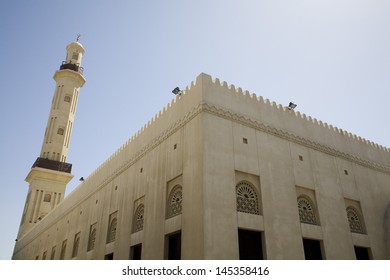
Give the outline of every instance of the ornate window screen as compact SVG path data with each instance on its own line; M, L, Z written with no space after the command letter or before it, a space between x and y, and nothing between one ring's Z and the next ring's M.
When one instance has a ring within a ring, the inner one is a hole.
M299 213L300 218L300 222L310 224L318 225L319 223L316 215L315 206L313 202L308 197L304 196L299 196L297 200Z
M107 239L107 243L109 243L115 241L117 226L117 218L113 218L110 224L110 226L108 232Z
M256 191L253 185L248 182L244 181L240 181L236 186L236 193L237 211L251 214L260 215L259 207L258 198Z
M137 232L143 230L144 222L144 204L140 204L137 208L134 215L134 223L133 232Z
M79 245L80 239L80 233L78 233L75 235L74 246L73 244L72 258L76 257L78 254Z
M93 250L95 245L96 235L96 223L92 225L91 225L89 237L88 242L88 246L87 251Z
M170 218L181 214L182 212L182 196L183 198L182 192L182 188L180 185L176 185L171 191L169 197L168 196L167 211L167 218Z
M351 232L365 234L365 230L363 225L363 221L359 212L358 211L358 210L351 206L350 206L346 208L346 209L348 220Z

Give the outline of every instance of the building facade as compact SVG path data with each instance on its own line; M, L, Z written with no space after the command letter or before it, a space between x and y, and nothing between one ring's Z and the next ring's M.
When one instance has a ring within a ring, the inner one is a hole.
M87 178L70 194L32 227L20 234L14 250L13 259L294 259L390 259L390 150L300 113L254 95L202 73L183 91ZM38 168L33 166L31 173Z

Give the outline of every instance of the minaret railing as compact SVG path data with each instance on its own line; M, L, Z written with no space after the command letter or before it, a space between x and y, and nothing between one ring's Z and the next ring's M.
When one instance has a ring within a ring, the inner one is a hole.
M81 74L83 74L83 69L84 71L83 67L82 67L77 64L76 64L69 62L63 61L61 67L60 65L60 70L67 69L72 70Z
M38 157L36 161L34 163L32 167L32 168L37 167L39 167L52 170L69 173L71 173L72 165L72 164L64 162L60 162L55 160L52 160L44 158Z

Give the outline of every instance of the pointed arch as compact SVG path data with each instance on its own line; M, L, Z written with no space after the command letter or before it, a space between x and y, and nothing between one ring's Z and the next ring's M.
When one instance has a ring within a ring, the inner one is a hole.
M183 196L182 191L182 187L181 185L178 185L174 186L170 193L168 197L167 206L167 218L170 218L181 214L182 212L182 202Z
M258 195L256 189L250 182L246 181L240 181L236 186L236 197L237 211L240 212L258 215L260 215L260 211Z
M316 207L314 203L308 196L304 195L300 195L297 199L298 208L299 212L300 222L303 223L311 224L315 225L319 225L319 221L317 215Z

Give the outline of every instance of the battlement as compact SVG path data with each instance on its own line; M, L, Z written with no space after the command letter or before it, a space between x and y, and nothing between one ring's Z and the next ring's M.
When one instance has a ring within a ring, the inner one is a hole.
M212 83L214 87L219 88L223 90L215 90L218 92L222 91L229 94L239 96L240 99L246 98L250 102L257 103L261 107L255 109L264 109L264 106L267 106L267 112L270 113L269 110L273 110L272 114L274 114L278 111L285 113L289 118L294 117L298 119L301 119L307 122L332 131L354 140L358 141L364 144L368 145L385 152L390 152L389 148L379 145L373 142L356 135L344 130L312 117L298 111L288 109L287 107L264 98L253 93L247 91L243 91L240 87L236 88L235 86L224 81L222 83L218 78L212 79L210 76L203 74L205 79L208 83ZM215 98L211 100L216 101Z
M90 177L96 176L99 171L107 166L115 166L119 170L128 162L133 160L153 145L150 141L174 127L185 117L197 110L201 111L202 104L208 104L232 112L236 112L244 117L287 132L335 149L361 157L369 160L373 158L380 161L379 163L387 165L390 161L389 149L344 130L306 115L298 111L291 110L284 106L242 89L217 78L213 79L210 75L202 73L182 91L182 93L173 99L127 141L90 175ZM382 152L387 154L386 158L383 158Z

